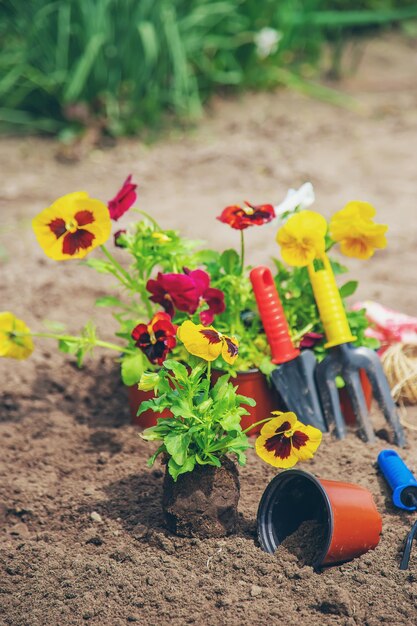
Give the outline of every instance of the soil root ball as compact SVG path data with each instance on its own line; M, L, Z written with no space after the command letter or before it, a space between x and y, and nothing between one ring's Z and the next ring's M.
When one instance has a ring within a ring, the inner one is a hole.
M230 459L222 458L222 467L216 467L209 465L197 465L193 471L180 475L175 483L166 469L163 487L163 496L162 503L165 519L168 529L179 536L201 538L220 537L232 534L236 530L237 518L237 509L240 492L239 476L237 467Z

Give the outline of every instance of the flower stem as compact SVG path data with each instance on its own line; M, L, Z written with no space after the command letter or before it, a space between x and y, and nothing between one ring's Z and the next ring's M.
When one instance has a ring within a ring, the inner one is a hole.
M269 421L274 418L270 417L269 417L254 423L249 426L249 427L242 431L242 433L246 434L249 431L255 427L261 424Z
M295 334L294 333L291 337L293 343L297 344L298 341L307 333L313 329L314 325L313 321L312 323L307 324L305 327Z
M207 364L207 368L206 372L207 376L207 385L204 398L206 399L204 400L208 399L209 392L211 383L211 361L208 361Z
M244 231L242 230L240 230L241 244L241 273L242 275L244 270L245 254L245 248L244 235Z
M158 231L161 231L162 229L156 220L153 218L146 212L142 210L138 209L135 208L134 211L142 215L151 222Z
M131 278L129 274L118 262L108 250L104 245L100 245L101 249L104 254L114 267L121 275L119 279L126 287L131 288L132 284Z
M42 332L35 332L25 333L16 331L13 333L17 336L26 336L44 338L49 338L54 339L58 341L77 342L83 342L86 344L91 343L88 338L81 337L69 335L64 335L52 333ZM104 348L110 349L118 352L119 353L131 354L133 353L132 349L123 347L119 345L97 339L95 339L93 345Z

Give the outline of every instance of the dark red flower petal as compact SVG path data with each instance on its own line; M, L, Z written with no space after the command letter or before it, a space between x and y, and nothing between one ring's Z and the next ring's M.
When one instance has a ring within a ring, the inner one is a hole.
M324 335L320 333L311 332L307 332L303 337L299 345L300 349L305 349L314 347L317 344L324 338Z
M209 287L210 281L210 277L208 273L203 270L198 269L191 271L184 267L184 273L191 279L194 284L197 293L197 297L200 298L205 292Z
M56 237L58 239L67 232L66 229L65 220L61 218L56 218L48 224L49 227Z
M295 431L292 437L292 443L294 448L298 449L302 447L306 444L309 439L308 435L300 431Z
M168 315L172 318L174 315L175 311L172 300L169 295L163 287L159 281L160 274L158 274L157 280L151 279L147 281L146 289L152 294L149 299L153 302L159 304L164 308Z
M83 210L76 213L74 217L77 222L79 226L84 226L92 223L95 221L94 216L92 212L87 210Z
M275 432L278 434L279 433L283 433L291 429L291 426L290 422L286 421L284 422L283 422Z
M169 351L169 347L163 342L158 341L154 344L149 343L148 345L143 347L142 349L145 354L151 363L161 365L164 361Z
M209 329L204 329L206 330L202 330L198 331L209 341L209 344L216 344L221 342L221 339L218 332L217 331Z
M141 323L134 328L131 334L132 338L136 341L139 341L142 335L144 334L148 334L148 328L146 324L142 323Z
M203 325L210 325L213 321L214 315L222 313L225 309L224 294L221 290L214 288L209 287L203 294L202 299L208 304L209 308L205 310L200 313L200 319Z
M264 446L268 452L274 452L274 456L283 459L285 459L289 457L291 453L291 438L285 437L284 433L274 435L266 440Z
M89 248L92 244L93 240L95 239L95 235L92 233L83 229L80 229L72 233L68 232L64 237L62 250L64 254L73 255L77 253L79 249L85 249Z
M131 182L133 176L129 175L121 188L113 199L108 202L108 207L111 219L116 221L135 203L137 196L136 191L137 185Z
M245 213L241 207L237 205L227 206L222 212L221 215L216 218L223 223L225 223L235 229L242 230L246 228L251 225L244 220Z
M227 206L222 213L217 219L222 222L226 223L235 229L242 230L254 225L261 225L271 221L275 216L275 211L273 206L269 204L261 205L253 205L245 201L246 206L248 207L249 211L237 205Z
M233 357L237 356L238 352L238 347L230 338L226 337L225 340L227 346L227 350L231 357Z

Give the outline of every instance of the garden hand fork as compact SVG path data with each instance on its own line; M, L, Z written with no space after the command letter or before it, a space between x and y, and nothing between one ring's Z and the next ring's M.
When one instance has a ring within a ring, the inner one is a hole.
M313 262L307 267L314 294L326 335L327 341L325 348L329 349L329 354L316 368L316 380L324 414L328 427L334 421L337 438L343 438L347 432L340 406L335 380L339 375L343 378L352 403L353 410L360 427L362 435L367 442L375 442L375 435L369 417L358 370L363 369L366 373L372 386L373 394L394 434L394 443L400 446L405 446L405 437L382 365L375 351L364 347L355 348L351 343L357 339L352 335L336 281L328 257L324 253L316 262L321 265L320 269L316 269Z

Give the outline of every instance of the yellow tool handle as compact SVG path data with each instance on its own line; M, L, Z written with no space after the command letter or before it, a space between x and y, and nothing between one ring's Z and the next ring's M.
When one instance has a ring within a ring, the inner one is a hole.
M355 341L356 337L352 335L342 301L328 257L324 253L318 259L322 261L324 268L316 270L312 262L308 267L309 275L321 319L326 333L327 341L324 348L328 348Z

